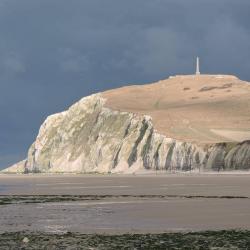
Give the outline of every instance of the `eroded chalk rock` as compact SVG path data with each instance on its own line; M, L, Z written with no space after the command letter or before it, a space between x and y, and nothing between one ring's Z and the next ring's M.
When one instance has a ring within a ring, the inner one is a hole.
M117 111L104 107L105 99L99 94L95 94L84 98L69 108L67 111L49 116L42 125L35 141L29 149L27 159L5 170L5 172L21 172L28 173L47 172L56 173L63 172L86 173L101 172L105 173L112 172L132 173L141 170L166 170L170 171L213 170L217 171L224 170L250 169L250 142L245 142L234 145L223 143L211 145L198 145L193 143L177 141L159 133L154 129L153 123L150 116L141 116L132 113Z

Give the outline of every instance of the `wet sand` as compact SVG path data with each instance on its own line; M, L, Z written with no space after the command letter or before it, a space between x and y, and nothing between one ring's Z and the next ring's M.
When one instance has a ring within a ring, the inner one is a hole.
M0 195L196 195L209 196L245 196L250 197L250 174L192 174L148 175L38 175L14 175L0 174Z
M116 198L86 201L68 202L60 202L25 204L5 205L0 207L1 218L0 219L0 232L32 231L37 232L54 233L79 232L87 234L103 233L108 234L139 233L149 233L178 232L231 229L250 229L250 210L250 199L209 199L201 198L187 199L171 198L163 199L131 198L127 198Z
M200 175L128 176L114 175L110 176L92 175L30 175L26 176L6 175L0 175L0 200L9 200L0 204L0 233L22 231L52 233L67 233L65 232L118 234L129 233L154 233L188 231L196 231L230 229L250 229L250 175Z

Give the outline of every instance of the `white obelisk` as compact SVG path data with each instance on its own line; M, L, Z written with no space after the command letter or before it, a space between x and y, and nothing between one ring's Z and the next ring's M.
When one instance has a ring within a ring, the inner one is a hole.
M197 57L196 60L196 75L200 75L199 64L199 57Z

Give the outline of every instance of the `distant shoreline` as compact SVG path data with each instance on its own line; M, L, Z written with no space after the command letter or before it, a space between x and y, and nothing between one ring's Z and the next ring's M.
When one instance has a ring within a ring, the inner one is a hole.
M250 171L248 170L243 171L236 170L238 171L200 171L202 172L194 171L189 171L185 172L181 171L180 172L176 171L177 172L157 171L150 171L146 170L146 171L142 170L144 171L139 171L135 173L75 173L69 172L47 173L16 173L4 172L0 172L0 176L96 176L94 177L103 176L124 176L128 177L139 176L188 176L197 176L216 175L250 175Z

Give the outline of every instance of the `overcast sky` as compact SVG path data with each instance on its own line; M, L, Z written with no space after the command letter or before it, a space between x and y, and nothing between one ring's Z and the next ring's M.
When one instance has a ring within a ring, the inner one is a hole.
M214 73L233 74L245 80L250 80L250 0L244 0L0 0L0 159L0 168L25 157L26 151L37 135L39 127L45 118L50 114L61 111L82 97L92 93L128 84L152 82L176 74L193 74L196 54L200 56L202 73Z

